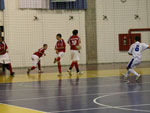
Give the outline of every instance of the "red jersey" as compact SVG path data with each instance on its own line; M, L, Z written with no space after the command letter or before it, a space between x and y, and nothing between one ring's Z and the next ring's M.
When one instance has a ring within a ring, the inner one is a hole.
M74 35L70 37L68 41L69 45L70 45L70 49L73 50L77 50L79 49L75 47L78 46L79 46L80 42L80 38L78 36Z
M44 55L45 49L44 48L40 48L37 52L34 53L35 56L36 54L39 58L42 57L43 53Z
M0 55L4 55L5 54L7 49L8 49L7 45L4 41L0 43Z
M65 52L66 50L66 45L63 39L59 40L58 40L55 47L58 52ZM56 48L61 48L59 47L65 47L62 49L58 49Z

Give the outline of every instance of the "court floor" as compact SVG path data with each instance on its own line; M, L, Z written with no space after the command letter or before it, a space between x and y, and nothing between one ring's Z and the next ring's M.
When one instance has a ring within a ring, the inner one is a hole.
M132 75L129 77L130 83L124 82L122 75L126 72L125 68L126 64L111 64L89 65L87 66L83 65L80 67L83 71L83 75L78 75L74 72L71 78L66 71L68 67L66 66L63 67L63 77L57 77L57 67L47 67L43 68L44 73L38 74L36 70L29 75L26 74L26 69L15 69L16 74L14 78L8 75L8 71L4 72L0 71L0 113L150 113L150 63L146 62L141 64L141 66L136 69L140 74L141 72L142 77L137 83L135 80L135 76Z

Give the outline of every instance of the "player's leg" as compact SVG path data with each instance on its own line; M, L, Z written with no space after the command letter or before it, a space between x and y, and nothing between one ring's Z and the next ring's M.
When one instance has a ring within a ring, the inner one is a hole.
M71 50L71 58L72 62L68 70L67 71L71 77L72 73L71 73L73 66L74 68L75 63L74 59L75 53L75 51L73 50Z
M66 52L59 52L57 59L58 65L59 75L57 76L62 76L61 63L61 61L65 53Z
M62 76L61 63L60 61L56 63L58 63L58 70L59 72L58 76Z
M13 76L14 76L15 73L13 72L11 63L9 58L8 53L7 53L3 55L4 59L3 58L6 68L10 71L10 75Z
M75 61L75 66L77 74L78 73L80 72L79 68L78 61Z
M127 78L128 76L127 77L128 73L131 73L136 76L136 80L138 80L140 78L140 74L139 74L133 69L142 62L141 61L141 60L136 59L132 59L127 68L128 70L128 71L126 75Z
M44 72L41 70L41 61L39 59L37 66L38 64L38 69L39 71L37 72L42 73Z
M54 62L52 63L56 64L55 63L60 61L61 57L60 58L58 54L58 57L54 58Z
M125 79L127 79L127 78L131 72L130 72L129 68L130 69L133 63L134 59L131 59L128 64L127 67L127 71L125 75Z
M75 54L74 58L75 62L75 66L77 74L82 74L82 72L80 71L78 63L80 59L80 55L79 51L76 51Z
M140 79L141 75L137 73L134 69L136 66L140 65L141 61L141 60L136 59L133 64L131 70L130 68L130 72L134 74L136 77L136 81L138 81Z
M28 68L27 73L28 74L32 71L30 70L34 70L36 68L39 61L39 60L38 56L34 55L32 55L32 58L33 64L31 68Z

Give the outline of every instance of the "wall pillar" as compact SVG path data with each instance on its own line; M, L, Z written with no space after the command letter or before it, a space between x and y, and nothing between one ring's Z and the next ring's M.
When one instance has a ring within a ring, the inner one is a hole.
M96 0L87 0L87 10L85 12L85 22L86 38L86 59L87 57L86 63L89 64L93 64L97 63L97 40L96 25Z

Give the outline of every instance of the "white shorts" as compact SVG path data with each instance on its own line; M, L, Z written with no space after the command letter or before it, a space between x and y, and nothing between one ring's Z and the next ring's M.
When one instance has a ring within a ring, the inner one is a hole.
M141 60L139 59L133 59L135 58L131 59L131 60L128 64L127 69L134 68L141 63Z
M33 66L35 66L36 67L40 59L37 55L32 55Z
M60 57L60 61L62 59L65 53L66 52L59 52L57 55L57 57Z
M8 53L3 54L5 55L0 55L0 63L5 64L9 64L10 63L10 59Z
M74 61L79 61L80 59L80 54L78 50L71 50L71 60Z

